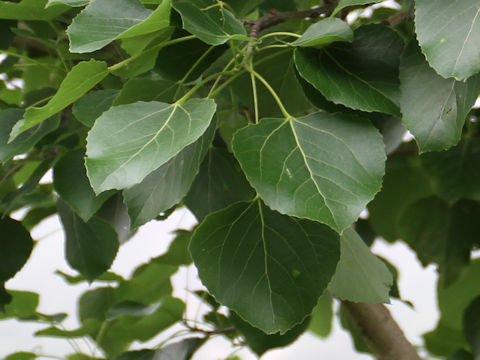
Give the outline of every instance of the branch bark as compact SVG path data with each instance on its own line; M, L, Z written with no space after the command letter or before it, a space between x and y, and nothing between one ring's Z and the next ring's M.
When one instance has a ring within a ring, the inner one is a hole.
M370 347L379 360L422 360L413 346L405 337L403 332L395 321L386 307L382 304L370 303L372 304L362 303L357 303L346 301L342 301L342 305L346 308L354 321L361 331Z

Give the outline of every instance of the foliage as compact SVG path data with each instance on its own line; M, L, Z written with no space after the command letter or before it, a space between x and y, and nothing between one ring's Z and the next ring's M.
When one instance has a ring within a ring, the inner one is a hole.
M450 0L402 0L390 9L375 1L248 0L10 0L0 2L0 74L0 265L0 320L13 318L48 324L35 335L66 338L89 337L105 359L189 359L211 336L223 336L237 345L248 346L259 355L274 347L286 346L307 330L324 338L331 332L332 301L388 302L390 297L401 297L395 284L397 270L372 254L368 247L377 236L390 241L405 240L425 266L434 262L439 268L438 297L442 316L436 329L425 335L425 350L436 356L467 359L480 356L480 262L470 255L480 245L478 219L480 212L480 141L475 103L480 91L480 3L467 0L452 5ZM4 284L27 262L35 242L29 231L52 214L59 214L64 229L67 262L79 275L63 275L69 283L98 280L107 284L86 291L79 300L80 328L67 330L60 325L66 314L45 315L37 312L38 294L7 289ZM108 271L120 246L148 221L161 221L185 205L200 223L191 231L178 231L168 252L140 266L128 280ZM185 302L172 296L171 275L193 261L207 290L197 294L210 308L202 324L192 325L185 317ZM155 348L132 351L133 341L147 342L174 324L181 324L188 335ZM368 351L344 308L338 315L354 337L359 351ZM21 351L5 359L35 359L38 354ZM53 169L53 184L39 183L49 169ZM68 359L93 359L95 355L73 354ZM401 141L408 129L416 141ZM363 209L368 209L369 218L358 220ZM25 216L11 218L21 208Z

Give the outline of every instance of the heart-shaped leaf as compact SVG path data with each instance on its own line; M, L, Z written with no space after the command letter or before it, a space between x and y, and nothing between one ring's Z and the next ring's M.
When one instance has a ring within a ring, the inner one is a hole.
M238 131L234 137L233 144L234 153L241 165L249 181L268 206L282 213L321 222L340 232L352 224L368 203L380 189L384 171L385 153L382 139L378 132L367 120L344 114L313 113L307 116L295 119L262 119L259 124L249 126Z
M88 177L93 188L97 194L109 189L122 189L130 187L140 182L149 174L178 154L181 150L195 141L204 133L210 123L216 108L215 101L207 99L192 99L181 103L168 104L160 102L141 102L113 107L99 117L90 131L87 140L86 164Z
M201 280L218 301L234 310L246 321L268 334L279 332L283 334L297 324L301 323L312 310L334 273L339 257L339 246L338 235L327 227L318 223L305 220L298 220L272 211L259 200L251 202L236 203L225 209L209 215L196 230L191 240L190 249Z

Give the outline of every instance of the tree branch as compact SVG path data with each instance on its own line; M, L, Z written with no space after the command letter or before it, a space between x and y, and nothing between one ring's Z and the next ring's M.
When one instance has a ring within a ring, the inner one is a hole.
M370 347L379 360L421 360L421 359L413 346L406 338L386 307L382 304L370 303L357 303L346 301L342 301L342 305L346 308L354 321L361 331Z

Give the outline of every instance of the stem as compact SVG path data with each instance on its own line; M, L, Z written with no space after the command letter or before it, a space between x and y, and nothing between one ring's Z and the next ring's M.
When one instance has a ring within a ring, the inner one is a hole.
M223 75L220 75L215 81L207 96L209 98L213 97L211 95L214 91L221 79ZM231 65L235 62L235 55L226 65L222 70L222 74L226 72Z
M196 39L196 35L190 35L188 36L171 40L163 42L154 46L146 51L139 54L131 57L120 62L109 67L108 66L108 71L111 72L115 71L129 64L130 62L135 60L142 56L144 56L147 54L152 53L164 47L165 47L186 41L194 39Z
M259 40L262 40L270 37L277 36L287 36L299 38L302 36L300 35L295 33L289 32L271 32L273 33L268 33L260 37Z
M189 69L182 79L178 81L178 86L174 96L174 99L176 99L180 91L181 87L186 81L188 78L199 65L205 58L215 47L216 46L211 46L205 51Z
M211 91L208 96L209 98L213 98L232 82L237 78L245 73L247 71L244 69L237 72L232 76L228 79L214 91ZM277 56L281 55L287 51L290 51L290 49L286 49L285 51L279 51L275 53L268 56L266 56L260 60L256 61L258 62L253 63L253 66L256 66Z
M406 338L386 307L382 304L372 303L357 303L346 301L342 301L342 305L346 308L357 326L361 329L364 336L372 350L376 355L378 360L422 360L412 345Z
M249 69L248 70L250 74L251 83L252 87L253 98L254 106L254 123L258 123L259 121L259 116L258 101L257 90L256 81L254 73L254 70L252 62L252 58L250 58L249 61L248 65Z
M202 80L190 89L183 97L176 101L176 103L180 104L184 102L190 98L197 90L203 86L208 82L222 75L233 73L233 71L229 71L231 72L222 72L213 74L206 77L206 78Z
M263 83L263 84L271 94L277 103L278 107L279 106L280 110L285 118L292 118L292 117L288 112L277 94L268 82L259 74L255 71L256 70L250 69L251 73Z

